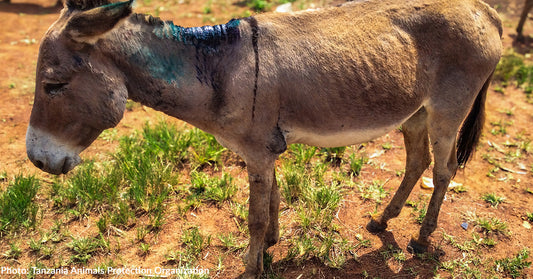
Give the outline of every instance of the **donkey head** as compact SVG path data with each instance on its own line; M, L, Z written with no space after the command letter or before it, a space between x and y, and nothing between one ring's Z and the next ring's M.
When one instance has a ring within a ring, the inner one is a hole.
M42 40L37 66L34 104L26 137L27 154L36 167L53 174L67 173L82 161L78 154L90 145L104 129L115 127L122 118L128 93L124 81L123 75L116 67L109 57L103 54L99 47L98 40L107 34L122 20L131 15L131 1L118 3L110 3L105 0L68 0L59 18L50 28Z

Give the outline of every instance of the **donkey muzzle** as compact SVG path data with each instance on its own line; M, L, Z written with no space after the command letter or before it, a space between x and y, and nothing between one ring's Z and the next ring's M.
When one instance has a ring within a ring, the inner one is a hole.
M49 133L45 132L30 125L28 128L26 135L26 148L28 157L33 164L40 169L46 172L57 175L62 174L66 174L81 162L81 158L79 157L77 148L69 146L70 145L59 140Z

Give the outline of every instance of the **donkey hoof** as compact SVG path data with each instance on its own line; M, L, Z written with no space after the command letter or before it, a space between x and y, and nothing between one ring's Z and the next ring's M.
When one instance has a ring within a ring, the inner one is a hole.
M243 279L255 279L260 277L257 274L253 273L246 272L243 274L238 278Z
M376 221L373 217L367 225L366 228L370 233L375 234L385 231L386 227L387 229L387 224L382 224L377 221Z
M427 252L428 248L429 245L425 244L423 244L412 238L409 243L407 247L407 251L412 254L422 254L426 252Z

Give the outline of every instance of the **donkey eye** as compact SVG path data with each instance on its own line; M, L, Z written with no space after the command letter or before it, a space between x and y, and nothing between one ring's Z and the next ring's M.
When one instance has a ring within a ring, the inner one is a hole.
M51 95L55 95L59 94L64 91L66 86L69 83L47 83L44 85L44 89L47 94Z

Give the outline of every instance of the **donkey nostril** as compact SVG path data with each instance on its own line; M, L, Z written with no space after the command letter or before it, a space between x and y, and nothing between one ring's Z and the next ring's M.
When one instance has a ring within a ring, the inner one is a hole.
M44 163L42 161L38 160L37 159L34 163L37 168L42 169L44 168Z

